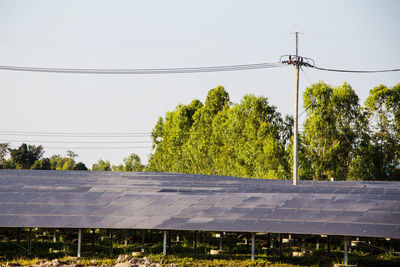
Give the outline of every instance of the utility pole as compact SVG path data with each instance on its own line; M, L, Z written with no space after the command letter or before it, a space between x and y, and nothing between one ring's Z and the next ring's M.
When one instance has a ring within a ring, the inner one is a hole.
M295 95L295 99L294 120L294 133L293 152L293 185L297 185L298 175L298 103L299 81L299 68L300 64L298 54L298 32L296 32L296 65L295 63L296 69L296 80Z

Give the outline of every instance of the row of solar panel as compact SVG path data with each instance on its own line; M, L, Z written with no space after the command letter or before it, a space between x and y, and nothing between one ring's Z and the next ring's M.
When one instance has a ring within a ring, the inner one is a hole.
M193 218L173 218L167 219L164 217L125 217L111 216L107 217L99 216L50 216L23 216L16 215L12 216L4 216L0 217L0 224L4 227L36 227L59 228L96 228L119 229L146 229L169 230L191 230L214 231L251 232L287 233L298 234L316 234L354 236L387 237L400 238L400 230L398 225L376 224L343 223L337 222L329 222L325 223L317 222L290 221L268 220L251 220L239 219L235 220L227 219Z

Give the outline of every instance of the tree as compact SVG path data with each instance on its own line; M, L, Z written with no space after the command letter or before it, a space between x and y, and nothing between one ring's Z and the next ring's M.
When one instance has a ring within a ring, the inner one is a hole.
M9 145L8 143L0 143L0 166L2 166L6 161L6 157L9 151L8 149Z
M80 162L78 162L73 168L73 170L79 170L86 171L88 170L84 163Z
M67 156L68 157L73 160L77 157L79 156L79 155L71 150L67 150L66 152Z
M128 157L123 160L125 165L121 164L117 166L112 165L112 170L115 171L133 171L131 172L143 171L144 169L144 165L141 164L141 162L140 158L137 154L133 153Z
M75 165L75 161L71 158L65 158L63 159L64 163L62 167L62 170L73 170L73 169Z
M393 177L395 166L399 163L400 157L400 105L398 100L400 100L400 84L397 84L394 88L389 88L383 85L378 86L372 89L368 97L365 102L366 115L369 121L368 128L369 136L370 136L368 148L372 157L373 168L372 172L375 178L380 180L391 179L399 179L400 177Z
M167 112L165 118L160 118L152 131L154 152L149 159L148 170L159 171L228 175L247 177L286 178L289 166L285 158L285 148L291 133L289 123L292 119L288 118L284 121L274 106L269 105L267 98L250 95L244 96L240 104L233 104L229 102L229 95L221 85L209 91L204 106L199 100L194 100L188 106L180 105L172 112Z
M43 158L39 160L36 160L34 164L30 167L30 169L37 170L51 170L51 166L50 159L48 158Z
M194 100L188 105L178 105L173 112L167 112L165 119L159 118L152 132L153 146L156 149L149 162L148 170L179 172L188 172L188 159L185 155L183 146L188 142L190 131L194 122L194 114L204 106L199 100Z
M16 163L17 167L17 168L24 169L28 169L34 164L36 160L40 160L44 152L42 146L38 146L28 145L24 143L17 149L9 149L11 155L11 159Z
M307 115L305 123L305 129L304 140L306 147L306 153L311 162L311 167L314 179L323 179L332 178L336 180L346 180L349 169L349 163L354 152L357 138L357 124L360 113L359 99L353 89L346 83L341 86L333 88L325 83L321 82L312 85L305 90L303 97L304 107L311 106L307 111Z
M99 159L97 163L93 164L92 169L94 171L111 171L110 162L108 161L104 161L101 159Z

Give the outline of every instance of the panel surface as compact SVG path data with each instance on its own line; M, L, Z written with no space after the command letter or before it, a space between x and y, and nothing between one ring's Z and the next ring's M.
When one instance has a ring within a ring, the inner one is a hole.
M0 227L95 228L124 229L191 230L317 234L400 238L400 182L353 182L299 181L298 186L293 186L291 181L283 180L248 179L231 177L186 174L142 172L138 173L119 172L63 171L0 170Z

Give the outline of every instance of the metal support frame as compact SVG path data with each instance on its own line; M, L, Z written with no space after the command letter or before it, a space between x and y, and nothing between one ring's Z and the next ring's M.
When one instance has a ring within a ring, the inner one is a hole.
M166 256L167 250L167 232L165 229L163 232L163 256Z
M251 260L254 261L255 259L255 233L252 233L251 236Z
M282 234L279 234L279 257L282 258Z
M80 258L81 256L81 244L82 234L82 230L80 229L78 229L78 242L77 253L77 257Z

